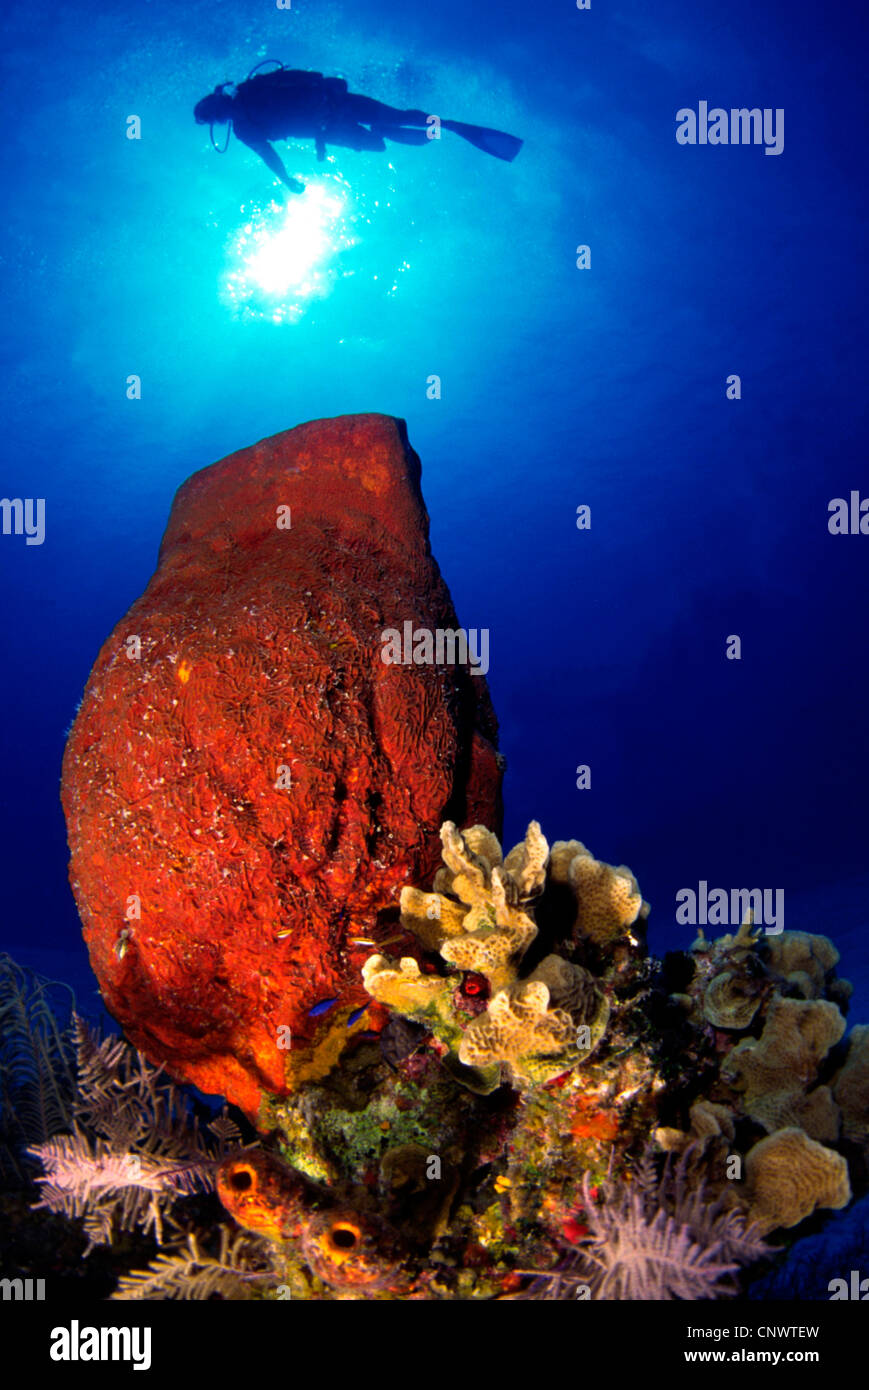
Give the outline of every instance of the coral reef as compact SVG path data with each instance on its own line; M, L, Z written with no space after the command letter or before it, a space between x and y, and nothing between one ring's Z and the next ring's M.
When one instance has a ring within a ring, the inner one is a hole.
M537 1275L527 1292L513 1297L540 1299L571 1297L607 1301L694 1300L730 1297L739 1292L737 1271L771 1255L757 1226L748 1223L743 1213L733 1210L722 1196L713 1200L702 1179L690 1171L694 1151L689 1146L674 1165L671 1155L659 1174L652 1152L647 1150L633 1172L616 1182L607 1179L593 1192L587 1174L583 1184L584 1204L582 1214L588 1234L581 1236L559 1270Z
M716 1059L700 1095L688 1105L688 1125L659 1127L655 1134L661 1148L680 1150L701 1137L720 1180L729 1161L739 1174L744 1159L744 1176L731 1189L764 1234L793 1228L819 1210L845 1207L852 1197L852 1177L865 1182L867 1072L865 1050L867 1029L857 1026L843 1044L851 985L835 975L839 954L830 939L801 931L766 937L754 930L750 915L737 933L708 942L702 933L692 949L693 970L673 997L695 1028L706 1032Z
M366 1001L358 970L369 949L357 942L383 939L400 885L434 873L441 820L499 820L501 763L495 752L496 725L483 674L456 657L458 620L429 545L419 466L402 422L377 414L311 422L261 442L193 475L176 494L154 577L98 655L65 750L62 791L71 851L70 875L93 967L109 1010L149 1060L241 1106L254 1120L265 1095L280 1096L331 1068L344 1043L348 1016ZM388 630L447 634L441 657L387 665L381 636Z
M591 1055L604 1035L609 1015L609 1001L588 970L556 954L548 955L524 978L519 977L523 959L538 934L532 905L546 887L549 846L536 821L530 824L525 838L504 860L497 837L480 825L462 833L448 821L441 829L444 867L435 878L436 892L427 895L410 886L401 891L402 924L415 933L425 948L437 951L450 967L484 977L489 989L489 1005L463 1026L449 978L423 974L412 957L395 962L379 954L369 958L362 969L366 990L379 1002L427 1025L451 1055L454 1074L475 1090L495 1090L503 1075L520 1090L545 1083ZM571 931L598 944L623 937L643 906L629 872L598 865L584 848L571 841L569 855L558 858L565 872L554 882L570 884L576 895ZM581 874L572 873L577 863L584 865Z
M377 950L358 964L369 1005L341 1021L341 1045L329 1043L289 1091L266 1097L259 1111L260 1142L246 1144L225 1115L203 1136L169 1081L125 1044L79 1032L80 1066L72 1134L41 1144L43 1202L59 1215L84 1222L91 1241L146 1240L144 1254L127 1250L114 1297L136 1299L719 1299L738 1295L784 1242L866 1191L866 1027L845 1034L848 985L836 977L837 953L825 937L765 938L747 919L736 932L655 961L644 947L646 908L630 870L598 864L577 840L549 845L537 822L506 856L492 830L445 822L441 829L442 861L429 889L405 885L391 930L403 952L392 958Z
M687 1014L691 1026L706 1033L717 1057L714 1094L708 1097L735 1122L749 1121L768 1135L795 1126L822 1143L836 1145L842 1135L842 1115L831 1085L841 1071L840 1045L847 1026L842 1010L847 1007L852 987L834 974L839 955L829 939L800 931L767 937L754 929L749 915L737 933L708 942L701 932L692 950L689 988L670 996ZM855 1029L849 1042L854 1066L858 1069L860 1029ZM661 1135L663 1144L678 1147L678 1135L666 1132ZM689 1134L700 1133L692 1123Z
M362 967L366 989L393 1017L382 1038L401 1025L408 1038L378 1067L362 1047L333 1074L276 1107L272 1117L285 1160L330 1191L328 1197L303 1195L296 1229L283 1226L285 1247L339 1297L349 1291L332 1259L313 1267L303 1231L319 1208L324 1228L342 1210L366 1253L367 1297L482 1297L499 1296L574 1297L581 1285L595 1298L724 1297L737 1292L744 1270L771 1253L762 1238L851 1198L847 1159L810 1135L836 1142L840 1124L832 1086L862 1075L862 1033L855 1030L850 1054L840 1049L848 989L835 975L836 953L821 937L770 943L747 920L737 932L671 956L662 968L644 953L645 906L630 870L599 865L576 840L549 847L537 823L506 857L493 833L479 825L462 832L449 822L442 827L443 861L430 891L408 886L401 895L401 923L419 944L416 956L371 955ZM440 1178L423 1211L421 1169L434 1159ZM650 1131L670 1157L638 1159ZM529 1289L514 1295L515 1279L533 1279ZM379 1209L382 1224L363 1224Z

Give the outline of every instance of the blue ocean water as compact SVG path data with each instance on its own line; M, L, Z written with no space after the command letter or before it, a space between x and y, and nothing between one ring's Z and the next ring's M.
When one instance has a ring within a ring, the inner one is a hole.
M831 1301L832 1293L837 1295L836 1301L842 1301L843 1297L852 1297L852 1270L857 1269L857 1284L861 1282L860 1272L869 1264L869 1198L864 1197L846 1210L832 1213L821 1231L797 1240L789 1249L786 1257L777 1263L750 1286L749 1297L756 1300L802 1300ZM832 1283L836 1279L845 1280L847 1291Z
M373 410L403 416L421 460L434 549L464 625L491 631L490 683L507 758L506 837L511 844L536 817L550 839L579 837L606 861L631 865L652 908L649 940L656 953L690 943L695 931L675 922L676 892L699 885L783 889L786 926L831 934L856 989L853 1018L869 1018L866 584L869 537L828 533L829 499L869 493L866 463L865 14L796 2L574 4L449 0L414 8L388 0L293 0L291 8L224 0L71 3L46 12L6 0L1 58L4 323L2 338L2 495L46 499L45 543L1 535L3 668L2 947L95 998L71 893L57 783L64 738L98 647L150 578L174 490L194 470L260 438L315 417ZM283 147L289 173L309 182L307 220L294 224L290 270L261 257L289 202L266 167L235 139L221 157L191 115L196 100L268 58L345 77L354 91L513 132L527 142L514 165L492 159L455 137L380 154ZM699 104L784 110L784 148L677 144L676 112ZM731 634L742 637L741 661L724 655ZM726 399L729 375L741 376L742 399ZM591 506L591 530L576 529L579 505ZM591 767L591 788L576 788L578 765ZM127 399L129 376L141 377L141 400ZM590 269L577 269L577 246L590 247Z

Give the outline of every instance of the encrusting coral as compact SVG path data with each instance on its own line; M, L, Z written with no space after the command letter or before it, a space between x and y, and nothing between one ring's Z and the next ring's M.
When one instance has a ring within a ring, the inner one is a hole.
M555 954L547 956L523 979L520 975L523 959L538 935L532 906L546 888L549 847L537 821L530 824L524 840L504 858L497 837L480 825L461 833L451 821L441 828L444 866L435 877L435 891L429 894L408 886L401 894L402 924L415 934L424 948L437 951L450 967L485 977L491 994L487 1008L463 1028L457 1017L449 978L422 974L413 957L394 962L378 953L363 966L363 981L371 997L428 1026L452 1055L455 1074L474 1089L490 1092L500 1083L502 1072L520 1090L541 1085L588 1057L605 1034L610 1003L587 970ZM600 945L622 935L638 916L643 903L628 872L599 865L577 841L558 849L559 881L575 888L574 929Z

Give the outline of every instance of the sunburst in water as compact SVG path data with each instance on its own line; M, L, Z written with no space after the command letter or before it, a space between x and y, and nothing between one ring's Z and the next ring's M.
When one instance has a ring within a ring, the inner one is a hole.
M350 185L335 175L309 185L302 196L242 208L247 220L230 238L228 250L229 265L223 285L225 299L240 316L271 320L276 323L299 321L311 301L328 296L336 280L351 272L341 264L342 254L358 243L354 230L355 208Z

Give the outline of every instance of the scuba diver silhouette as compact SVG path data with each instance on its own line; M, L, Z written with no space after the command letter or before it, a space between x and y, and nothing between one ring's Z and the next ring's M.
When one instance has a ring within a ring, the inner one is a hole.
M282 65L267 73L259 73L260 63L241 84L223 83L196 105L193 113L198 124L210 124L212 144L223 154L228 146L230 132L261 157L270 170L294 193L304 192L304 184L289 176L271 141L289 139L314 139L318 160L325 160L328 145L356 150L384 151L387 140L410 145L427 145L435 118L421 110L401 110L363 95L349 93L346 81L316 72L287 69ZM521 149L522 140L497 130L441 119L438 127L452 131L488 154L511 162ZM214 140L214 124L230 124L225 145L221 148Z

